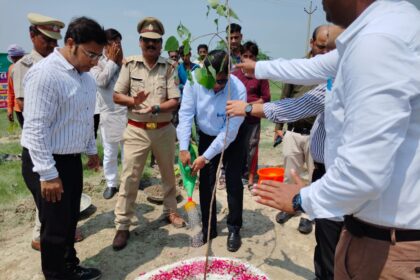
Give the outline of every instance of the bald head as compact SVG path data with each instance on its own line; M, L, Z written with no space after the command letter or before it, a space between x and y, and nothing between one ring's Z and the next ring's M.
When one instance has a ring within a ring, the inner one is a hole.
M321 25L314 30L313 37L310 42L311 50L311 55L312 57L317 55L326 53L327 51L328 34L328 30L329 26L327 25Z
M329 25L328 28L328 33L327 48L327 52L328 52L335 49L336 47L336 40L337 38L345 29L339 26L335 25Z

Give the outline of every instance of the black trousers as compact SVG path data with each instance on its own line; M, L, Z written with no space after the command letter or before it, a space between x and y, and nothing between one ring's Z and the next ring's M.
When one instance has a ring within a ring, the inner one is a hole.
M100 120L100 114L94 114L94 131L95 139L97 139L97 134L99 126Z
M334 266L335 250L338 243L343 225L343 222L339 222L326 219L315 219L315 233L316 245L314 255L314 260L315 274L317 279L326 280L334 280ZM312 182L314 182L322 177L326 172L324 164L315 163L315 167L312 178Z
M243 198L243 187L241 178L242 174L245 155L244 149L245 145L240 131L235 139L225 151L223 163L226 171L226 185L229 213L227 217L227 224L229 232L239 232L242 226ZM204 236L207 236L209 213L212 193L215 185L217 168L221 154L217 154L200 172L199 189L200 204L202 216L202 229ZM200 131L199 154L202 155L207 149L216 137L207 135ZM217 223L216 200L212 206L211 235L217 235Z
M15 111L15 114L17 118L19 124L22 130L24 123L24 119L23 114L24 113L20 112Z
M59 173L59 176L62 181L64 191L62 194L61 201L55 203L49 202L42 198L41 194L40 179L38 173L33 172L33 164L28 150L23 147L22 158L22 173L26 184L33 196L39 211L39 216L41 223L41 256L42 268L44 275L47 280L57 279L70 279L72 270L75 266L79 264L79 260L76 256L76 252L74 246L74 239L77 223L79 218L80 202L83 185L83 181L82 164L80 154L72 155L54 155L55 165Z

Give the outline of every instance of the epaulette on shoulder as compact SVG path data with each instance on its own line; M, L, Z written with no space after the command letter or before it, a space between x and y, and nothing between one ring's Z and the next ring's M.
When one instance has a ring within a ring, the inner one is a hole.
M31 55L29 54L26 55L22 58L21 58L20 62L24 65L28 67L33 66L31 65L35 62L34 61Z
M137 55L133 55L131 56L127 56L129 57L125 58L126 64L128 64L132 62L137 61L139 60L139 56Z

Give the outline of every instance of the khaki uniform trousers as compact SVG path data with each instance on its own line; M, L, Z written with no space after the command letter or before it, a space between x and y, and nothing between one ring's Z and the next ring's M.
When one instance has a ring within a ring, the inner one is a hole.
M348 280L352 279L367 280L377 280L375 279L387 280L402 279L400 280L420 279L420 241L398 242L394 244L390 242L364 237L359 238L352 235L348 230L344 228L337 246L335 256L334 279L339 280Z
M169 124L161 128L152 130L147 130L130 125L126 127L123 138L124 144L124 155L123 168L121 176L121 184L119 189L115 211L115 222L117 230L128 230L135 211L135 203L140 181L147 158L151 149L155 157L161 173L162 183L164 194L163 207L164 205L164 213L168 214L176 211L177 207L176 194L176 187L174 169L175 146L176 132L173 124Z
M292 168L296 171L299 176L303 171L303 167L305 163L307 167L309 180L312 178L312 174L314 169L314 165L312 157L310 153L310 135L304 135L290 131L287 131L284 136L283 141L284 169L285 167L284 183L294 183L291 173Z

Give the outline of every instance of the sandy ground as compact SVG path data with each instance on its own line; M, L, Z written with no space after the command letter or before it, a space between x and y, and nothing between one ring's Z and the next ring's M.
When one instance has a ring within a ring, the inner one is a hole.
M140 274L176 261L205 255L206 246L197 249L189 247L189 238L191 233L188 228L177 229L166 223L162 218L162 206L150 203L143 192L139 191L137 199L137 222L131 229L131 235L128 246L124 250L117 252L113 251L111 245L115 232L113 225L114 215L113 211L116 199L106 200L102 198L103 183L101 174L85 183L85 192L92 196L94 213L78 223L85 237L83 241L75 245L83 266L95 266L103 271L103 280L134 279ZM315 242L313 234L303 235L296 231L300 218L294 218L284 225L277 224L274 220L277 211L255 203L249 191L245 189L242 237L243 245L237 253L229 253L226 248L227 229L226 224L227 207L225 190L217 191L219 236L212 242L211 255L238 258L250 263L265 272L272 279L313 279L313 250ZM43 279L40 267L40 255L30 247L34 210L34 203L28 198L14 208L0 212L0 279L7 280L34 279ZM260 164L269 165L277 165L282 162L280 148L260 149ZM271 142L271 128L262 133L262 142ZM181 200L178 205L181 214L186 217L182 207L186 200ZM195 200L198 201L198 193L195 191Z

